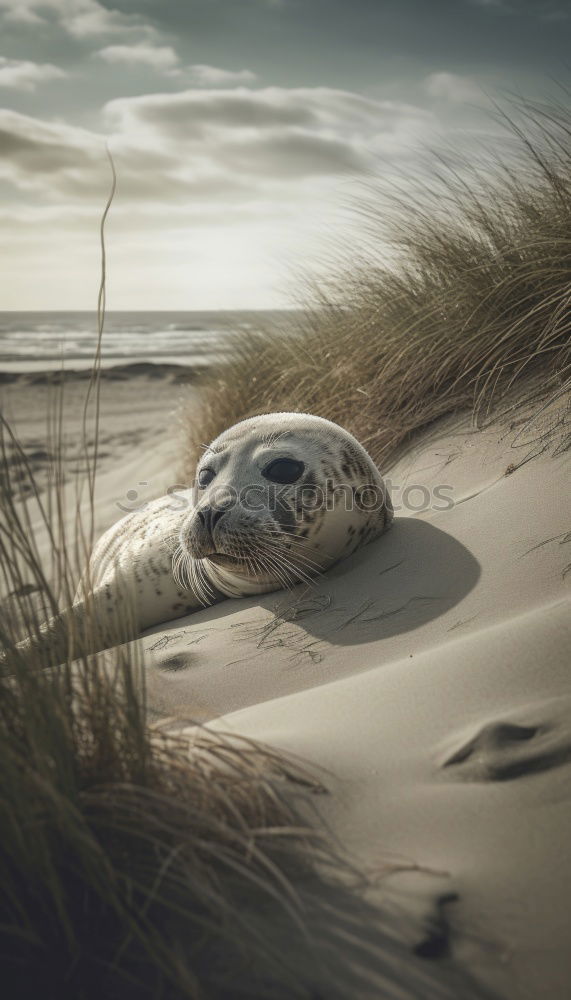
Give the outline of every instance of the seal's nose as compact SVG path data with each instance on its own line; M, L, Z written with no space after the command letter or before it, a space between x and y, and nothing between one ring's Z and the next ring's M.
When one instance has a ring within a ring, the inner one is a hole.
M226 512L227 510L206 505L204 507L200 508L197 513L202 525L208 532L211 538L213 538L213 533L215 528Z

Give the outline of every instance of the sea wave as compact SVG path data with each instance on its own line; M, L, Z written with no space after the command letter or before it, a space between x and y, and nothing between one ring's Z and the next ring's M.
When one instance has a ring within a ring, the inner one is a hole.
M264 312L190 312L110 312L106 313L103 346L103 362L120 359L130 362L132 358L153 361L166 356L175 357L185 364L202 364L220 356L229 337L277 318L281 322L292 313L272 311ZM85 363L94 355L97 342L97 318L93 312L30 313L0 312L0 366L20 362L23 370L28 362L52 367L65 359L66 365L75 360Z

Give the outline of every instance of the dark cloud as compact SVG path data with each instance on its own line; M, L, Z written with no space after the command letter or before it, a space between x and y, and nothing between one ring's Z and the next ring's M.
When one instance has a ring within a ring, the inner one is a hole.
M114 128L127 133L150 127L157 135L183 143L187 141L216 141L216 135L225 131L229 138L244 132L262 134L268 130L292 128L330 136L350 134L368 137L373 133L392 128L396 122L427 117L428 113L420 107L398 101L374 100L361 95L331 88L285 88L272 87L257 89L211 90L207 91L189 90L173 94L149 94L139 97L114 100L106 105L104 113Z
M78 155L78 151L65 148L58 144L42 141L37 141L24 135L13 133L8 129L0 127L0 160L10 163L26 174L50 174L71 167L77 166L79 161L82 165L86 162L83 152Z
M278 125L310 126L316 122L315 113L305 106L303 102L282 92L280 97L274 92L249 92L237 90L230 92L187 91L177 94L151 95L139 98L113 101L107 107L107 112L111 118L120 120L129 117L151 124L159 131L174 134L181 139L201 137L205 127L225 127L230 129L274 127Z
M318 135L309 135L290 131L283 134L267 135L248 142L237 142L225 145L219 152L219 159L233 169L273 179L281 179L348 173L361 173L372 167L372 159L356 149L350 143Z
M100 197L108 183L108 167L106 162L104 137L64 125L42 122L36 119L7 111L0 111L0 173L18 189L43 189L48 200ZM131 148L122 151L117 158L121 173L121 184L131 197L143 197L156 192L168 181L171 194L188 194L188 186L168 174L178 166L178 160L156 151Z
M233 91L188 91L177 94L154 94L111 102L106 109L106 115L117 135L127 142L134 136L146 136L147 144L153 143L189 164L205 165L212 171L225 170L245 183L254 176L259 181L291 183L306 177L352 173L361 174L373 166L370 151L375 148L397 152L403 145L398 136L403 124L425 123L431 117L420 108L398 102L374 101L356 94L327 88L274 88L254 89L241 88Z
M284 117L287 124L279 128L272 117L267 119L272 128L253 129L248 138L233 139L234 126L222 127L223 116L219 104L213 100L216 133L209 144L200 143L200 156L192 155L185 147L185 134L160 148L138 143L132 131L118 131L111 140L118 177L118 199L143 203L149 199L155 204L239 201L259 195L260 183L291 182L311 176L364 171L366 158L348 140L296 131L289 126L290 116ZM16 189L44 191L47 201L100 199L108 183L108 176L103 137L61 124L47 123L9 111L0 115L0 172ZM161 129L170 121L164 107L160 121ZM137 113L147 106L135 101L134 107ZM132 128L133 120L127 116L127 122ZM246 115L244 121L257 120ZM276 115L280 122L282 107Z
M91 167L94 161L97 137L81 130L74 130L64 125L60 126L50 124L6 110L0 110L0 162L13 171L29 177L57 173L71 168L80 170ZM101 154L104 148L103 140L99 140Z

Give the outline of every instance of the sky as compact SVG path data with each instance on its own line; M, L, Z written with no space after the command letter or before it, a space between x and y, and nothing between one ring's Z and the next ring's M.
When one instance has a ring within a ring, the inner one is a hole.
M324 273L338 250L360 242L352 204L372 178L397 179L416 166L426 148L473 149L488 142L497 127L490 115L490 100L514 94L540 100L569 76L571 12L563 0L107 0L0 0L0 310L69 310L94 308L99 277L98 225L110 185L107 145L117 166L118 186L107 229L109 309L246 309L287 307L298 303L300 279Z

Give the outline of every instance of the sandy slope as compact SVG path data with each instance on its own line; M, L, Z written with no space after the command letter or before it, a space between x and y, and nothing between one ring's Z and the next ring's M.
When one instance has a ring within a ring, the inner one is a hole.
M568 927L571 919L571 862L567 843L571 819L571 628L568 567L571 562L569 453L541 452L534 429L502 431L497 427L475 434L451 425L431 440L425 439L391 473L397 505L404 485L451 486L455 504L448 510L401 511L391 532L322 579L313 591L226 603L149 633L143 644L154 660L148 671L150 702L159 714L216 720L214 726L265 740L327 769L331 795L322 801L324 816L341 841L371 871L394 859L417 864L431 871L392 875L383 881L384 899L396 898L411 914L410 946L419 946L443 969L458 964L505 998L568 998L571 981ZM384 979L374 979L354 996L379 996Z
M505 422L476 433L454 421L439 425L390 471L398 517L389 533L322 578L313 589L221 604L145 634L149 701L155 715L210 723L218 729L254 736L323 767L330 794L319 799L319 808L336 837L369 872L380 876L392 862L419 868L382 877L371 899L385 916L395 904L406 914L396 944L366 909L356 917L351 943L330 949L327 959L342 998L469 998L475 979L477 996L499 995L507 1000L566 1000L570 994L571 861L568 845L571 817L571 623L569 598L571 547L570 451L555 454L561 431L552 415L530 424L521 414L510 428ZM118 502L145 481L152 496L173 484L175 466L171 414L177 395L168 381L160 386L141 375L138 382L109 391L103 429L113 453L98 483L97 525L100 531L119 516ZM414 485L429 492L428 510L410 510L423 499L419 489L408 494L409 509L402 508L403 490ZM129 448L119 449L116 438L132 429L142 431Z

